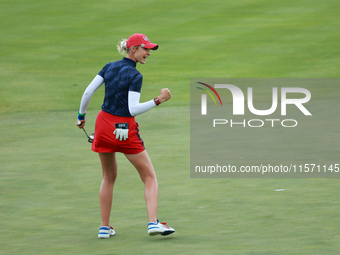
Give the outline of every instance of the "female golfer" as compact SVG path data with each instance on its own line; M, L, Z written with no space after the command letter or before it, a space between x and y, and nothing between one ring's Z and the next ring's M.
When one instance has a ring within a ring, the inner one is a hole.
M139 127L135 120L134 116L143 113L164 102L171 98L171 94L168 88L161 89L159 96L143 103L139 103L143 76L136 68L137 63L144 64L148 56L150 56L150 50L157 50L159 45L151 43L145 35L141 34L133 34L126 40L121 41L117 46L119 52L127 55L121 60L106 64L86 89L82 97L78 117L77 124L79 128L83 128L85 124L85 114L91 98L95 91L105 82L105 95L102 108L97 117L95 127L95 134L91 149L99 154L102 167L103 178L100 189L100 207L102 223L99 231L98 238L108 238L114 235L115 231L110 224L110 216L112 203L113 189L117 174L117 162L115 153L118 152L124 153L127 159L131 162L138 172L145 186L145 198L149 220L148 229L148 235L167 235L176 231L173 228L169 227L164 223L160 223L157 218L158 200L158 184L154 168L146 150L139 132Z

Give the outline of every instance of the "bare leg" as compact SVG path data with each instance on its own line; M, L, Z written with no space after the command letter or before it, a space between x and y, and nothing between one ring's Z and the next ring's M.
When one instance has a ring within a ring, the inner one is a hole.
M147 209L148 214L149 222L157 223L158 195L158 184L155 172L151 161L145 149L143 152L136 154L124 154L127 158L134 166L137 170L145 186L145 198Z
M100 202L100 208L102 221L101 226L110 226L110 216L112 204L113 188L117 175L117 163L115 153L98 153L101 161L103 177L100 189L100 196L99 194Z

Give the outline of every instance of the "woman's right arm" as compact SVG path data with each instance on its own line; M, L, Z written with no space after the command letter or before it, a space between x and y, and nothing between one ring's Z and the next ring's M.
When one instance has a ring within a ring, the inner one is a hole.
M96 76L88 86L83 94L80 105L80 107L78 115L78 119L77 124L79 128L80 128L84 127L85 123L85 116L87 108L92 97L95 91L104 83L104 79L100 75L96 75ZM78 125L78 121L82 122L81 123L81 125Z
M129 91L128 98L128 103L129 111L132 116L136 116L137 115L145 112L165 101L169 100L171 98L171 94L169 89L167 88L163 88L165 89L161 89L160 95L158 97L143 103L140 103L140 93L138 92L133 91ZM155 101L158 100L158 103Z

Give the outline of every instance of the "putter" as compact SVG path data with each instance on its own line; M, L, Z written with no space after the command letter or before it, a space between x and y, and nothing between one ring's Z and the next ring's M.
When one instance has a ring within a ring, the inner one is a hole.
M93 133L89 136L84 128L84 126L82 129L87 137L88 138L88 142L91 143L93 142L94 137L94 133ZM77 123L78 126L82 124L81 123L79 120Z

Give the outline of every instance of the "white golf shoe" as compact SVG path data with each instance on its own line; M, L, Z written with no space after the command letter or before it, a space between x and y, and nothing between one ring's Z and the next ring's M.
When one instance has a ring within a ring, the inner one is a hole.
M108 239L110 237L115 235L115 232L113 228L112 227L102 226L99 229L98 238L101 239Z
M157 220L157 223L150 222L148 225L148 234L151 236L157 235L159 234L164 236L167 235L171 234L175 232L175 229L172 228L166 225L166 223L162 223Z

